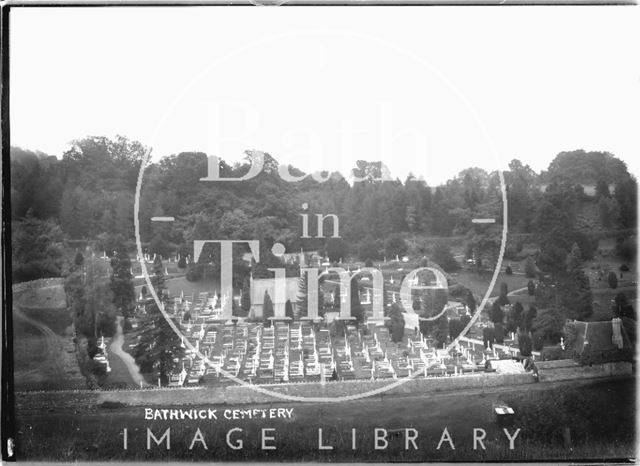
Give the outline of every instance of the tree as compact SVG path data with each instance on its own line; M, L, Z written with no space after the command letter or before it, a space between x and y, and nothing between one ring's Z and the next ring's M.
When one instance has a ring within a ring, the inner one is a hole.
M308 317L308 273L303 273L299 280L297 300L298 316L301 317ZM324 294L319 283L317 288L318 294L317 298L318 304L318 316L323 317L325 313L324 308Z
M596 199L605 198L606 198L610 197L610 193L608 184L603 178L599 178L596 184Z
M470 289L467 289L466 298L466 304L469 309L470 314L475 312L477 308L477 304L473 294Z
M612 307L614 313L617 317L624 318L630 318L635 320L636 318L635 312L633 306L629 303L627 298L624 293L618 293L615 298Z
M502 282L500 286L500 294L498 298L500 305L506 305L510 303L508 296L508 288L506 283Z
M460 267L459 263L455 259L449 247L442 243L438 243L434 246L432 259L446 272L453 272L459 269Z
M78 267L83 265L84 261L84 257L80 251L78 251L75 256L74 261L75 266L77 266Z
M513 308L513 319L515 323L517 328L523 328L524 309L522 305L519 301L516 301Z
M494 343L495 337L495 328L488 327L484 327L482 332L483 336L483 343L486 348L487 346L487 342L490 348L492 348Z
M290 300L287 300L285 304L285 316L288 317L293 320L294 318L293 306Z
M529 280L527 284L527 287L528 293L530 296L534 296L536 289L535 283L531 280Z
M498 323L494 323L494 337L497 344L503 344L504 342L504 337L505 335L503 322L496 322Z
M523 332L518 334L518 343L520 354L525 357L531 357L532 351L532 341L530 335L527 333Z
M490 310L490 316L489 314L490 321L494 323L494 324L498 323L502 323L504 319L504 313L500 304L498 300L494 300Z
M266 324L270 323L269 317L270 318L274 316L274 312L273 303L271 298L269 295L268 291L265 290L265 292L263 302L263 318Z
M356 279L352 279L350 282L351 316L355 318L357 323L359 324L363 323L365 318L364 309L360 302L359 289L358 283Z
M40 220L34 217L28 212L24 220L12 222L11 227L12 232L11 243L12 279L15 283L19 282L51 277L59 277L66 266L64 247L65 236L59 226L53 222Z
M579 320L583 320L588 317L593 313L592 302L592 293L590 287L589 280L582 268L582 261L580 249L575 242L570 252L566 258L566 275L561 277L556 289L558 294L559 302L566 311L566 317Z
M434 337L438 346L438 347L442 347L445 343L446 345L449 330L449 326L448 322L447 317L443 315L436 320L436 327L434 333Z
M523 322L522 327L525 332L527 332L531 330L534 319L537 317L537 309L534 305L530 305L529 309L524 313L523 318Z
M141 323L140 339L136 351L135 357L143 372L151 372L158 371L159 379L164 386L168 383L170 374L176 371L185 351L181 337L175 332L154 300L147 307L147 312ZM166 305L167 295L164 282L162 262L158 255L154 263L154 274L152 281L157 295L163 307Z
M337 262L341 259L347 258L346 257L348 250L347 244L343 239L339 238L330 238L326 244L326 252L328 257L331 262Z
M182 255L178 261L178 265L177 263L178 268L183 269L185 269L187 266L186 262L186 258L183 256Z
M617 275L614 271L610 271L608 275L608 283L610 288L612 289L616 289L618 285L618 280Z
M150 246L150 252L153 254L157 254L157 256L166 257L170 255L171 251L171 247L165 239L161 235L157 234L152 239Z
M559 342L562 335L562 330L565 320L561 312L556 309L552 308L547 310L539 315L538 315L533 324L533 333L536 334L541 335L543 339L551 343L555 343Z
M133 283L133 276L131 272L131 262L128 254L123 244L119 244L113 256L110 261L111 269L111 281L110 285L113 296L113 302L118 312L126 318L130 317L133 313L136 299Z
M360 259L364 261L371 260L378 260L380 255L378 241L374 240L371 236L367 236L360 244L358 251L358 255Z
M460 319L452 318L454 319L449 319L449 336L452 340L458 337L464 328L464 326L462 323L461 319Z
M249 279L245 277L243 283L241 300L240 305L242 312L244 317L248 316L251 309L251 293Z
M154 274L151 278L151 282L159 298L162 299L165 292L166 291L165 286L164 270L162 260L160 255L156 255L154 260L153 267Z
M535 278L536 276L536 266L534 260L532 256L528 256L525 263L525 276L528 278Z
M394 233L388 237L385 243L384 247L386 256L390 258L397 256L403 256L407 251L407 245L403 237L399 233Z
M505 274L508 275L513 275L513 271L510 265L508 265L505 270Z
M400 306L395 302L391 307L390 312L390 316L389 325L391 333L392 340L394 343L398 343L402 341L404 334L405 322L403 314Z

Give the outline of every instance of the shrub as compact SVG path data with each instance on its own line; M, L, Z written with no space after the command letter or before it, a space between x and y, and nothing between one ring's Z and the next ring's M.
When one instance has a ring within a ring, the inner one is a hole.
M565 347L566 350L570 350L573 349L577 335L575 323L571 322L567 322L563 329L563 335Z
M186 263L186 258L183 256L181 256L177 264L178 268L182 269L186 268L187 264Z
M505 270L506 275L513 275L513 271L511 267L511 266L508 265Z
M384 246L386 255L388 259L390 259L397 255L400 256L406 253L407 249L407 245L403 237L399 234L392 234L386 241Z
M528 293L530 296L534 296L536 288L535 283L531 280L529 280L527 284Z
M77 252L74 259L74 263L76 266L80 266L83 264L84 260L84 258L81 252Z
M610 288L615 289L617 288L618 284L618 280L617 276L615 272L611 271L608 275L608 283Z
M533 350L537 351L541 351L543 349L544 345L544 341L543 334L537 331L533 333L532 338L532 344Z
M518 335L518 343L520 352L522 356L527 357L531 356L532 346L532 342L531 338L529 334L523 332Z
M487 342L489 342L489 347L493 347L493 342L495 337L495 333L494 328L486 327L484 328L483 329L483 343L485 347L487 346Z
M536 276L536 268L534 260L532 256L528 256L526 260L525 265L525 274L527 278L535 278Z
M504 328L502 323L500 322L499 322L494 324L494 335L496 343L501 344L505 343L504 342Z
M459 263L456 261L450 249L446 245L438 243L434 246L433 255L433 260L446 272L452 272L458 270L460 267Z
M194 264L189 264L186 274L186 279L191 282L196 282L201 280L202 278L202 272L201 268Z

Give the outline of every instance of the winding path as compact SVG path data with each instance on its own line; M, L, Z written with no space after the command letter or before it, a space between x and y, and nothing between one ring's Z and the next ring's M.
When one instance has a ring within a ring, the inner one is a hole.
M61 376L64 376L64 365L61 360L60 355L64 349L64 344L63 339L56 334L53 330L41 322L30 317L25 314L19 309L14 307L14 316L26 322L34 327L43 335L47 350L47 366Z
M122 321L123 317L119 316L117 320L117 328L116 333L108 350L108 354L118 357L125 365L131 378L137 386L144 386L148 385L145 381L143 376L140 373L139 368L135 362L134 358L128 353L123 350L122 346L124 342L124 338L122 326Z

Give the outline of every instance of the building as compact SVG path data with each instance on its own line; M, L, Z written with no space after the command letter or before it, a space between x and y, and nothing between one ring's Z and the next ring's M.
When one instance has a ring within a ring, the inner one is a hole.
M620 319L615 318L610 321L594 322L585 322L575 321L576 335L576 339L573 347L576 355L584 363L598 363L631 360L633 359L634 351L630 338Z

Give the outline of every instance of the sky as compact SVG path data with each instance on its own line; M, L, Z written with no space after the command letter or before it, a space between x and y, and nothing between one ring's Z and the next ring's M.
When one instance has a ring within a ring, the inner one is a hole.
M306 171L337 170L347 174L357 159L382 160L400 180L410 173L423 177L431 185L439 184L474 165L488 170L503 169L515 157L540 172L559 152L577 149L607 151L626 162L633 175L640 174L640 36L639 7L584 7L280 7L18 8L10 10L10 144L60 157L75 139L96 135L124 135L151 148L154 159L185 151L202 151L230 162L241 160L246 149L258 149Z

